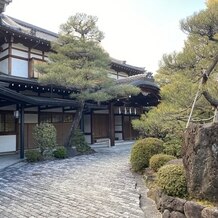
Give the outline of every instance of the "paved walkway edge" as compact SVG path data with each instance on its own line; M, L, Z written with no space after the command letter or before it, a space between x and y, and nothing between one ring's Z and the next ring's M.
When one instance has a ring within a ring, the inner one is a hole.
M138 194L139 192L139 205L143 212L144 212L145 216L145 218L160 218L162 217L161 213L157 210L155 202L151 199L147 197L148 188L146 186L142 176L138 174L133 172L133 176L135 177L136 185L135 184Z

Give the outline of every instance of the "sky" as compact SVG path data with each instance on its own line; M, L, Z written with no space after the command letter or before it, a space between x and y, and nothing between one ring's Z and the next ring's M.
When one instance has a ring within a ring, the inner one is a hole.
M109 53L111 57L121 60L125 60L127 64L145 68L145 70L154 73L158 70L160 60L164 54L182 50L186 36L180 29L179 21L205 8L205 0L63 0L59 1L53 0L13 0L6 8L5 14L29 23L46 29L58 33L60 25L66 22L68 18L78 12L96 16L98 17L98 28L105 33L105 39L101 42L104 49Z

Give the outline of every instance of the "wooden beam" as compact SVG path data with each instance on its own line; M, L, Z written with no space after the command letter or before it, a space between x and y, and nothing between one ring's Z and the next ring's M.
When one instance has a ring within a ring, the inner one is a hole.
M109 106L109 137L111 142L111 146L114 146L115 144L115 128L114 113L114 108L113 103L110 103Z
M20 110L20 159L24 159L24 107L25 106L21 105Z

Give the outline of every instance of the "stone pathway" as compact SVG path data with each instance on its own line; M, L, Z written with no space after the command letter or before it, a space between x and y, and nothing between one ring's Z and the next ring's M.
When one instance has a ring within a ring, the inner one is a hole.
M33 164L20 164L9 167L4 170L0 171L0 218L37 218L46 217L63 218L67 217L74 218L122 218L126 217L133 218L141 218L145 217L152 218L160 217L156 210L152 201L148 201L148 205L144 214L139 205L139 194L135 188L136 184L135 179L130 171L128 162L129 158L129 154L131 146L125 145L112 148L98 148L96 153L91 155L74 157L69 159L52 161Z

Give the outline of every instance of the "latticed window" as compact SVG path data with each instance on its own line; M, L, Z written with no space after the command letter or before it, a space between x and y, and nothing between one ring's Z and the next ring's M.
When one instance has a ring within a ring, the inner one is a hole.
M15 127L15 119L13 113L14 112L4 112L6 113L1 113L0 116L0 133L10 133L15 132L16 128Z

